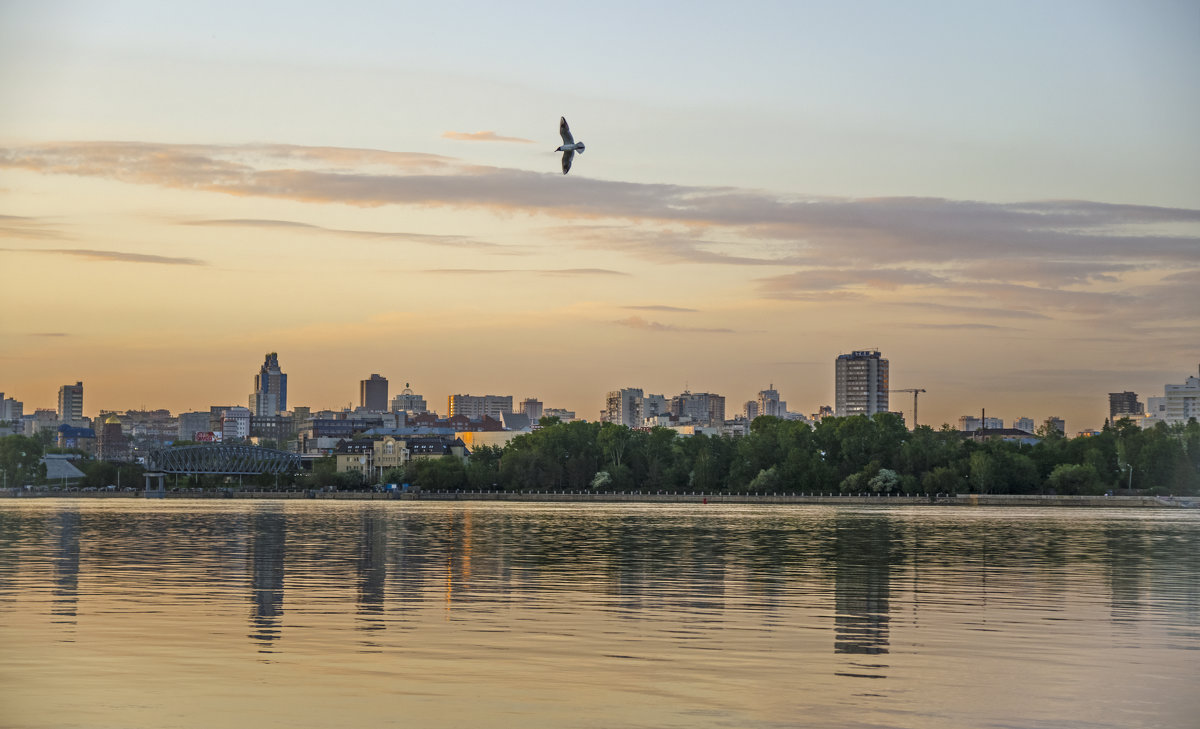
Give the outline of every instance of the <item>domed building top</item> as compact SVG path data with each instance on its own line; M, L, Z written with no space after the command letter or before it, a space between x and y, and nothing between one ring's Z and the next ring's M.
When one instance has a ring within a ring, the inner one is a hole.
M115 424L120 425L121 421L114 413L105 419L105 424Z

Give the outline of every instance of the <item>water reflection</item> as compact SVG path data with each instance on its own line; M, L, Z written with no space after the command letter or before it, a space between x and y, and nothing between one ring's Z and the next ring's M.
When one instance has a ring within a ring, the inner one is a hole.
M384 511L378 508L369 508L362 511L357 566L357 628L367 632L383 630L386 625L384 618L387 580L388 531Z
M257 642L261 652L271 652L271 644L281 637L280 625L283 614L286 535L286 521L279 507L273 506L256 511L251 521L249 560L251 599L250 622L251 632L248 637Z
M52 607L51 611L58 623L73 626L76 622L80 560L80 516L77 510L66 510L58 513L53 520L52 527L55 533L56 546L54 562L54 582Z
M65 662L83 661L124 702L134 706L148 694L120 694L132 677L159 676L169 685L204 685L245 659L256 664L241 680L271 677L337 701L390 697L370 725L383 724L397 707L415 711L422 726L488 724L484 715L439 722L437 711L453 711L465 686L485 704L509 707L501 726L571 725L573 716L546 718L545 687L598 726L785 726L804 714L821 726L1148 726L1146 710L1187 716L1200 640L1200 515L1165 512L965 509L380 503L45 503L0 503L0 645L0 673L51 686ZM871 717L838 713L865 702L892 712ZM133 666L102 663L95 655L135 653ZM43 725L91 725L86 717L57 715ZM330 725L344 714L306 716L298 725ZM978 675L997 706L979 704ZM276 695L276 707L308 696ZM42 658L47 643L64 652ZM243 726L265 718L250 711ZM14 725L40 726L23 715ZM1084 706L1078 718L1063 706Z
M835 653L873 655L888 654L888 639L891 535L888 522L884 519L866 520L839 520L835 542L835 605L836 613L834 645Z

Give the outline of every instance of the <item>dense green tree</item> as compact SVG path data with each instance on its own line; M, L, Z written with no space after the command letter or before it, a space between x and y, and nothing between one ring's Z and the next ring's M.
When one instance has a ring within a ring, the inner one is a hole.
M46 467L40 460L44 454L45 445L40 438L19 435L11 435L0 438L0 471L4 472L0 484L7 484L9 488L42 483L45 479Z
M1064 463L1056 466L1046 481L1046 488L1060 495L1090 495L1101 493L1103 484L1099 475L1093 466L1089 465Z
M515 438L501 451L480 451L466 468L466 483L478 489L497 482L505 488L543 490L599 488L622 490L763 490L800 492L847 491L954 493L966 488L979 493L1038 493L1047 487L1049 477L1063 464L1081 468L1060 470L1051 487L1087 493L1113 486L1125 463L1135 469L1135 486L1188 494L1200 489L1200 425L1140 429L1123 420L1093 437L1068 440L1055 430L1034 447L996 438L979 443L945 425L940 431L923 426L909 433L896 415L882 414L872 417L826 418L814 428L805 423L764 416L754 421L745 437L679 436L671 429L631 430L615 424L547 422L541 429Z

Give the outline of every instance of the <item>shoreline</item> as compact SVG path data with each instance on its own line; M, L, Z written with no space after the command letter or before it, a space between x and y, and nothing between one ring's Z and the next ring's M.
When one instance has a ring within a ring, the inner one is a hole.
M177 491L106 491L84 492L26 491L18 489L0 490L0 499L141 499L200 500L223 499L284 500L403 501L471 501L542 503L665 503L862 505L986 506L1070 507L1077 508L1200 508L1200 497L1123 495L1103 496L1004 495L974 494L940 495L932 500L927 496L894 495L786 494L748 494L681 492L498 492L478 491L385 493L356 491L241 491L237 490Z

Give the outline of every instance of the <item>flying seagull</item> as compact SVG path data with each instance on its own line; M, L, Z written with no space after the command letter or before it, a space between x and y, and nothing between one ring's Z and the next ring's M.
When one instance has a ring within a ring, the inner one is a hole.
M562 164L563 175L568 173L572 164L575 152L578 151L581 155L585 150L585 146L583 142L575 142L565 117L560 117L560 133L564 144L558 147L555 151L563 151Z

